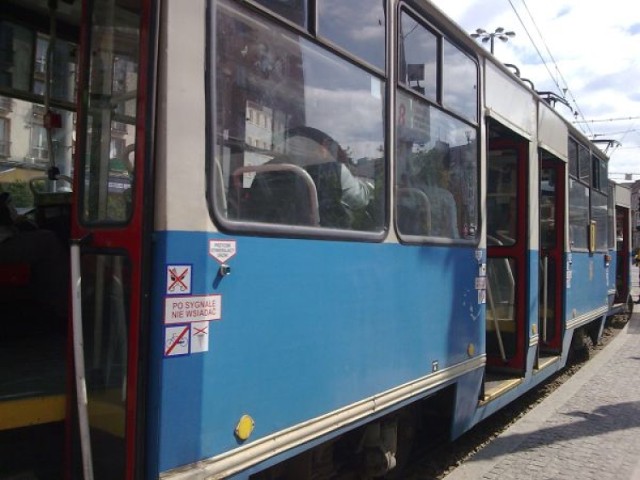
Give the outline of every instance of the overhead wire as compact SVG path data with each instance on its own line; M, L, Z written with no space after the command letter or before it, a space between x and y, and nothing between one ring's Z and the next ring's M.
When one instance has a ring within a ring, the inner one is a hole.
M521 0L533 25L545 48L557 72L565 87L561 87L558 81L549 67L546 60L540 51L536 42L531 35L512 1L513 0L508 0L511 7L520 23L549 74L552 80L557 87L559 91L563 93L563 99L567 92L568 93L574 105L575 109L579 116L584 119L584 116L573 94L569 88L568 83L562 74L557 63L550 50L546 42L542 33L538 27L534 17L528 7L525 0ZM586 127L590 135L594 135L587 123Z

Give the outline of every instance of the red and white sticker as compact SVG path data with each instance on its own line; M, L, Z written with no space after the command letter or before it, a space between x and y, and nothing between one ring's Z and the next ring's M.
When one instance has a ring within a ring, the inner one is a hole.
M209 253L215 260L221 264L225 263L234 256L236 255L237 251L236 240L209 240Z
M191 324L191 339L190 341L191 353L196 353L205 352L209 350L209 322L197 322Z
M187 295L191 294L191 277L192 269L191 265L168 265L166 273L166 295Z
M172 297L165 298L164 324L179 324L195 322L204 322L221 319L221 294L213 294L211 295Z
M189 353L190 331L190 325L180 325L178 326L168 326L165 330L164 356L170 356L186 355Z

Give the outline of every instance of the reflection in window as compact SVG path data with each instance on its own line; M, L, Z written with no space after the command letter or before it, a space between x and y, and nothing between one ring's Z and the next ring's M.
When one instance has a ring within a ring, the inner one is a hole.
M486 324L487 330L487 354L504 356L505 360L512 357L516 352L516 337L517 333L516 316L516 289L515 280L517 273L515 260L511 258L487 258L487 309L486 314L487 320ZM489 246L496 245L491 238L486 238Z
M607 227L608 218L607 207L607 195L594 191L592 191L591 198L591 220L596 223L596 239L595 248L599 251L606 251L608 242L607 235L608 228Z
M399 91L398 96L397 129L397 170L396 174L398 198L397 213L398 230L402 235L436 237L448 239L475 239L477 224L477 145L475 129L457 120L420 99Z
M384 184L383 85L381 80L291 32L255 18L250 19L234 4L219 1L217 16L217 64L222 67L216 70L216 163L213 169L216 212L223 221L246 221L268 224L329 227L350 230L379 231L383 226Z
M436 36L420 24L411 16L403 11L401 19L399 46L400 50L399 63L399 81L411 89L433 101L437 101L437 78L438 44Z
M89 425L93 438L92 446L98 467L97 472L110 472L111 478L124 478L124 462L126 407L127 392L126 387L127 371L130 289L129 273L130 267L128 259L124 256L83 254L81 262L82 276L82 324L84 355L86 366L87 407L89 414ZM104 462L109 462L109 469L105 468Z
M607 203L608 219L607 223L608 233L608 248L615 251L616 247L617 237L622 235L618 235L618 232L616 232L616 219L615 196L615 188L613 183L608 185L608 196ZM622 229L622 225L619 225L618 228L621 234Z
M573 140L569 138L568 147L569 170L569 174L574 177L578 179L578 147L577 143Z
M308 9L307 0L254 0L259 4L292 22L304 28L307 28Z
M28 29L6 21L0 21L0 86L26 94L44 95L47 64L47 52L49 45L49 36L42 34L36 34ZM51 99L71 103L75 101L76 70L76 46L57 37L52 54L51 71L52 84L51 89Z
M557 216L556 211L556 195L557 175L554 169L545 168L541 169L540 188L540 235L541 249L549 250L555 247L556 239Z
M478 114L477 101L478 96L477 87L478 80L477 75L478 68L475 62L469 57L449 42L444 39L443 44L443 105L473 122L477 121Z
M0 118L0 157L10 157L10 120L6 118Z
M587 227L589 223L589 189L588 187L572 178L569 178L569 237L572 249L584 249L588 248L587 237Z
M578 178L587 185L590 185L591 167L591 158L588 149L582 145L578 145Z
M517 240L517 193L518 170L517 152L510 150L494 150L489 152L487 182L487 232L488 242L492 241L494 245L513 245Z
M92 21L91 44L103 46L91 52L86 101L86 144L83 159L85 180L82 184L83 191L82 219L89 223L119 223L127 221L131 216L132 188L135 165L134 159L138 60L138 17L134 15L106 17L100 15L101 4L108 5L113 0L99 0L96 4ZM125 20L130 23L115 26L111 23Z
M318 12L318 35L326 38L335 43L354 55L382 70L385 66L385 21L384 2L377 0L319 0L317 4Z

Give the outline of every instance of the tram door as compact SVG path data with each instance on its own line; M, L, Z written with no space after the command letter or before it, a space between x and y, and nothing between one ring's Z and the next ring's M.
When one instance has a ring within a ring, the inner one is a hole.
M489 365L506 371L523 372L525 365L525 291L527 272L526 264L527 242L526 228L527 220L527 143L509 140L491 141L488 154L487 203L487 250L488 254L487 271L488 282L487 289L487 353Z
M563 256L564 238L564 206L565 190L564 186L565 170L564 163L548 154L544 151L540 151L540 201L539 220L540 242L539 305L539 315L538 328L540 343L540 354L551 353L560 353L562 346L562 323L564 268Z
M79 86L81 103L78 108L71 256L73 338L75 381L72 396L78 400L72 407L74 422L70 425L73 478L128 479L140 476L142 435L141 398L144 372L142 331L145 306L145 246L151 226L151 168L153 81L152 33L153 29L151 2L146 0L92 0L83 3L85 24L82 30Z

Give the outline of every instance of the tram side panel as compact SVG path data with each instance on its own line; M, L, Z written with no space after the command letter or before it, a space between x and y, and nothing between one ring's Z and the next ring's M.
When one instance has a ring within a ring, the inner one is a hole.
M278 433L291 428L304 429L304 423L316 421L325 414L339 417L337 428L376 413L375 396L382 396L382 406L394 406L395 401L384 398L400 387L399 400L422 394L458 376L454 368L480 353L470 351L470 344L481 347L484 330L474 282L478 267L473 249L415 248L398 245L241 237L223 237L202 232L159 232L156 264L157 281L154 304L163 346L160 392L160 471L228 452L261 439L277 437ZM237 253L228 262L232 274L219 278L220 264L209 252L232 244ZM240 442L234 433L243 415L249 415L256 425L247 442Z
M204 150L207 143L205 101L198 93L205 90L201 59L206 56L193 39L204 32L181 29L179 25L201 25L203 4L176 7L169 1L161 73L161 100L154 260L149 403L151 414L148 432L151 475L162 472L163 478L194 475L244 475L252 469L260 469L466 378L470 396L458 399L468 417L477 401L478 380L484 364L484 305L478 280L485 258L474 242L442 242L438 245L413 245L381 240L386 228L384 215L372 214L377 223L370 229L332 229L321 226L271 226L265 221L228 221L225 229L232 234L218 233L211 220L212 190L219 218L246 219L237 206L215 195L235 189L244 194L258 174L283 169L279 166L255 169L268 161L248 145L248 136L260 137L253 126L249 130L247 119L265 112L248 87L237 95L227 95L217 118L229 128L219 133L210 159ZM325 110L297 111L324 105L320 102L297 102L306 87L311 95L331 88L312 88L303 82L322 81L328 75L303 77L293 66L281 80L294 85L279 97L276 84L246 75L257 64L248 57L265 51L252 46L262 34L261 42L282 42L289 61L296 64L303 50L310 69L318 62L334 81L364 100L358 106L369 109L367 117L356 122L358 129L383 116L380 76L366 73L288 32L272 35L278 28L238 3L216 2L222 14L234 17L221 26L247 36L246 58L235 54L236 43L219 41L225 64L218 71L219 86L231 81L267 90L257 99L271 107L274 130L286 112L289 137L296 125L325 121ZM374 169L375 201L384 206L391 187L385 184L385 169ZM387 158L377 148L385 143L383 137L367 143L369 158ZM323 127L344 135L334 114ZM330 105L346 115L355 110L345 101ZM206 184L205 163L210 162L213 187ZM240 62L247 67L225 78ZM306 179L298 167L284 167ZM189 56L179 47L189 44ZM301 144L312 140L310 132ZM466 146L470 139L460 136Z

